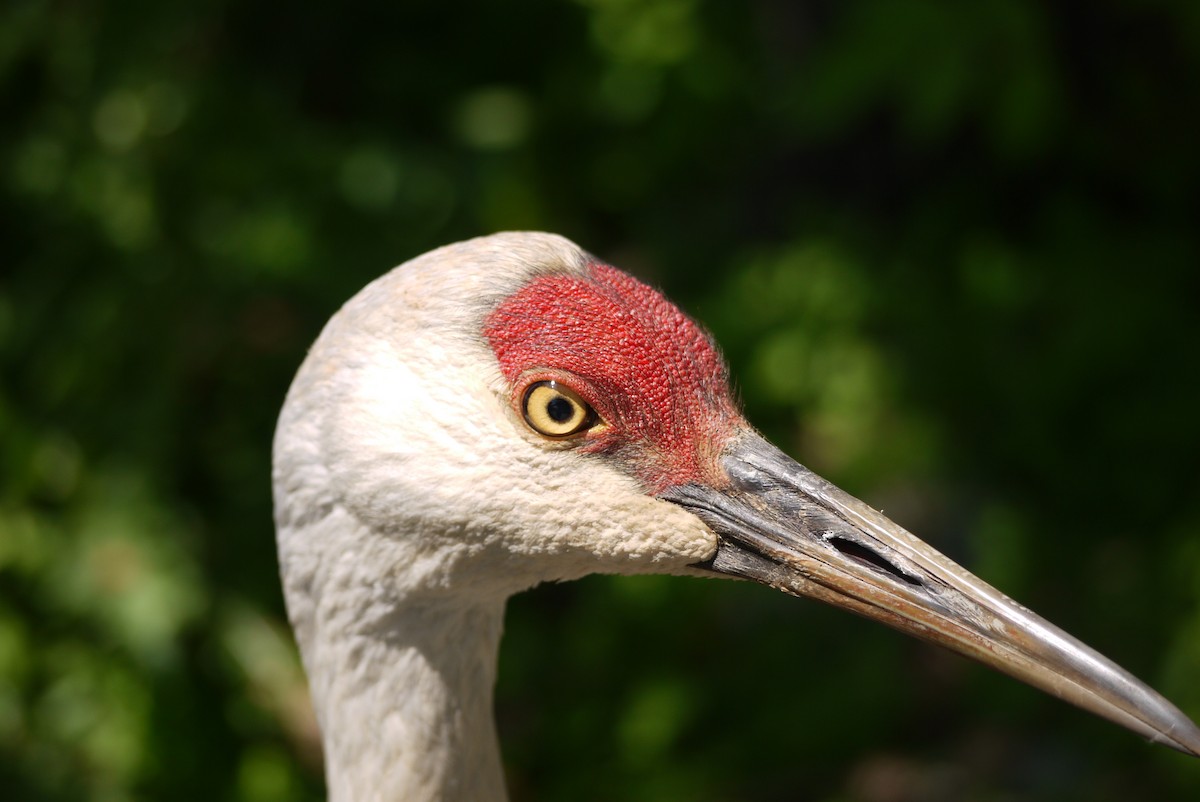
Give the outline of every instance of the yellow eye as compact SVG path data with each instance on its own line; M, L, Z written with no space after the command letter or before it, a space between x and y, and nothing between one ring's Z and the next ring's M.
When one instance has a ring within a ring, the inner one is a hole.
M523 403L523 413L526 421L533 430L547 437L560 438L576 434L595 424L597 416L588 404L573 391L554 381L543 381L532 384L525 392Z

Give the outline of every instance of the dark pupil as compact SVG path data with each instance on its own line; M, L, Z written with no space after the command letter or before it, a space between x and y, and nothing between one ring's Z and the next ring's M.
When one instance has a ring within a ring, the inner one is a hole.
M567 399L560 397L556 397L548 402L546 406L546 414L554 421L558 423L564 423L569 421L573 416L574 411L573 406Z

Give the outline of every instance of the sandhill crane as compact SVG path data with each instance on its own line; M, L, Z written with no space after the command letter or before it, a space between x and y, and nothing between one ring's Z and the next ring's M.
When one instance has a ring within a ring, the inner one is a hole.
M285 595L323 734L328 789L332 800L494 800L506 796L491 706L505 600L540 582L576 578L592 572L746 577L794 595L813 597L951 648L1179 751L1200 756L1200 730L1169 702L1110 661L993 589L885 517L790 459L751 429L731 399L725 365L706 333L656 292L556 235L508 232L451 245L414 259L371 283L332 317L295 378L283 408L274 443L274 490L278 544Z

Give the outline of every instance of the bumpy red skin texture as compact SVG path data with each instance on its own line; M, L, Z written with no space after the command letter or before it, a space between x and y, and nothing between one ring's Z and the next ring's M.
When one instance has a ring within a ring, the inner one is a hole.
M585 276L554 274L537 278L501 303L486 319L484 332L513 391L513 403L519 408L525 389L534 382L552 379L570 386L592 406L604 423L579 437L581 451L610 455L630 471L650 494L693 481L718 486L726 481L717 460L726 442L744 423L731 398L726 367L717 349L701 328L653 289L609 265L592 263Z

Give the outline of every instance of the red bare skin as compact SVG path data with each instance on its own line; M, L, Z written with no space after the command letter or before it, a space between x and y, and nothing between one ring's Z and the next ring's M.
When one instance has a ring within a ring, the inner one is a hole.
M694 481L718 486L726 483L715 461L727 439L744 424L731 397L725 365L714 344L703 330L655 290L611 266L592 262L587 277L560 274L540 277L501 303L486 319L484 332L513 391L513 402L519 409L527 386L550 379L564 384L588 402L603 422L578 435L584 451L620 455L651 494L671 486Z

